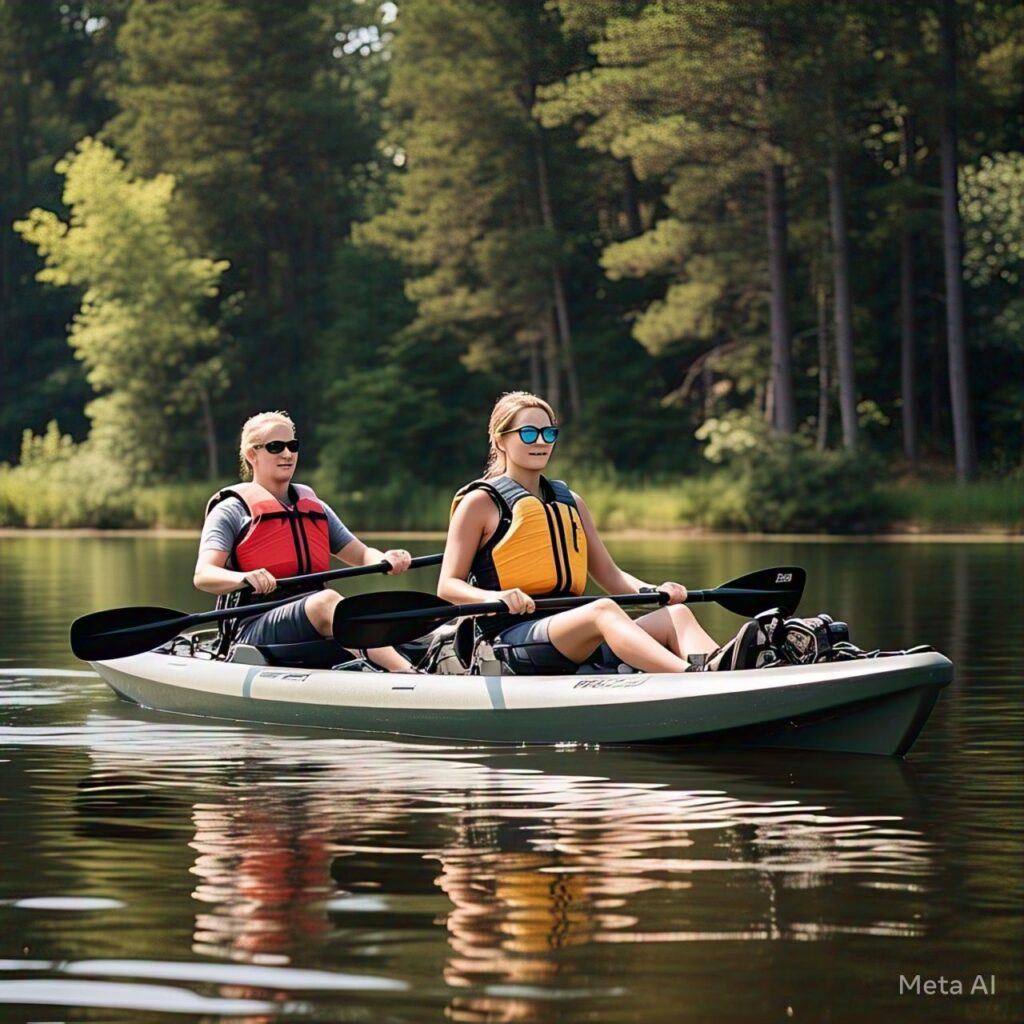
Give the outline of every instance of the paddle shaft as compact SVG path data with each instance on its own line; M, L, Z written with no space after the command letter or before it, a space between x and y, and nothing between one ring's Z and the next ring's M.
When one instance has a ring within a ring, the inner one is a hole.
M71 645L76 656L92 661L121 657L151 649L170 639L188 627L262 614L316 592L316 585L330 579L340 579L391 571L392 566L387 560L369 565L353 566L279 580L278 585L302 588L306 583L310 586L274 600L188 614L169 609L151 608L112 609L83 616L72 624ZM410 569L439 564L443 557L440 553L412 559Z
M334 613L334 637L345 646L371 648L391 645L413 639L454 617L493 614L513 615L503 601L457 604L448 603L432 594L413 592L389 591L355 596L339 604ZM802 567L782 566L757 571L727 582L720 587L689 591L686 603L714 602L737 614L751 616L776 605L791 614L799 603L806 575ZM599 600L600 595L591 596L538 598L534 603L540 612L555 612ZM651 587L638 594L610 595L609 599L621 605L668 604L668 595Z
M623 606L659 604L664 605L668 603L668 595L661 591L654 590L635 594L540 598L535 600L536 610L563 610L587 604L604 597L610 599ZM428 618L444 615L449 618L471 615L481 615L505 612L511 614L504 601L496 601L471 604L449 604L428 608L386 613L389 621L411 620L419 618ZM767 593L760 589L720 587L689 591L685 603L717 602L720 598L758 596ZM354 616L349 622L374 621L378 616Z
M391 567L390 563L385 561L368 565L332 569L321 572L278 579L276 584L280 587L285 587L325 582L340 578L352 578L389 571ZM441 564L443 557L443 553L439 553L412 558L409 569L424 567Z
M504 601L467 604L447 604L434 607L385 613L388 621L412 620L439 617L447 619L470 615L482 615L502 612L512 614ZM604 596L620 605L635 605L666 604L669 596L662 592L636 594L541 598L535 600L535 606L538 611L549 610L562 610L588 604ZM378 616L354 616L349 621L353 623L375 621Z
M766 594L774 594L774 592L760 589L739 588L725 586L721 587L688 591L685 603L716 602L721 598L755 596Z

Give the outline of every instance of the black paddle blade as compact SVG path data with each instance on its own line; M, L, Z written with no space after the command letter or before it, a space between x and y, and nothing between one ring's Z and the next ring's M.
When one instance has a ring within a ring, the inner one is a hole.
M410 591L384 591L358 595L342 600L336 607L333 623L334 638L346 648L369 649L398 644L418 638L452 618L457 613L454 606L433 594ZM395 618L396 614L411 613L409 618Z
M110 609L93 613L77 618L71 625L70 642L73 653L79 658L86 661L109 660L141 653L153 649L177 635L188 616L182 612L166 608L141 606L137 607Z
M713 599L721 606L741 616L750 617L773 607L780 607L787 616L794 614L801 600L806 581L806 571L798 566L781 566L761 570L741 577L724 584L713 591Z

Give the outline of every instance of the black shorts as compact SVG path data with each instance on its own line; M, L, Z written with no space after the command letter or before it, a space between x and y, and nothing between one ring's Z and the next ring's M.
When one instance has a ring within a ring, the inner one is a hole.
M305 602L311 595L307 595L257 616L242 620L235 638L235 642L257 646L262 645L302 643L323 639L309 619L305 610Z
M620 661L607 644L601 643L583 663L575 662L560 652L549 639L549 627L551 616L513 624L494 637L491 642L495 653L512 673L521 675L540 674L575 674L583 668L601 672L615 672L619 670Z

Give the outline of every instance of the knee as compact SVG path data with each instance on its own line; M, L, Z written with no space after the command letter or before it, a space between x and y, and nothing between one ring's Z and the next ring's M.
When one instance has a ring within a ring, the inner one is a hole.
M674 624L678 628L686 627L695 623L696 619L691 609L684 605L673 605L666 608Z
M334 610L342 597L335 591L329 589L318 592L307 599L305 607L307 615L314 624L318 624L331 621Z
M307 600L307 607L315 608L319 610L332 611L337 604L341 600L341 596L335 591L327 589L314 594Z
M609 598L599 598L590 606L595 620L623 618L629 618L623 608L614 601Z

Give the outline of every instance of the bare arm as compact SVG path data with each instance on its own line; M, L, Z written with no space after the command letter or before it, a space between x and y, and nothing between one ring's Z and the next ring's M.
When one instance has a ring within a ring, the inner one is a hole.
M256 593L268 593L276 587L276 582L271 575L263 570L258 570L248 573L226 569L226 563L229 552L210 549L206 549L199 552L194 572L193 582L195 587L204 592L216 595L222 595L241 589L247 582Z
M384 551L367 545L355 537L335 555L346 564L355 566L376 565L383 561L389 562L393 568L386 575L396 575L406 571L409 567L411 559L409 552L402 549L391 549Z
M229 552L209 549L199 552L192 582L196 588L207 593L222 595L240 589L247 584L258 594L268 594L277 588L277 580L265 569L258 569L245 573L225 568ZM388 561L393 566L388 575L396 575L409 569L410 554L403 550L391 550L384 552L366 545L358 539L354 539L335 555L349 565L368 565Z
M581 520L587 537L588 557L588 572L598 584L608 593L638 593L642 588L654 586L626 572L617 565L601 539L588 508L582 498L574 494ZM686 599L686 589L677 583L666 582L656 588L670 594L670 603L680 603Z

